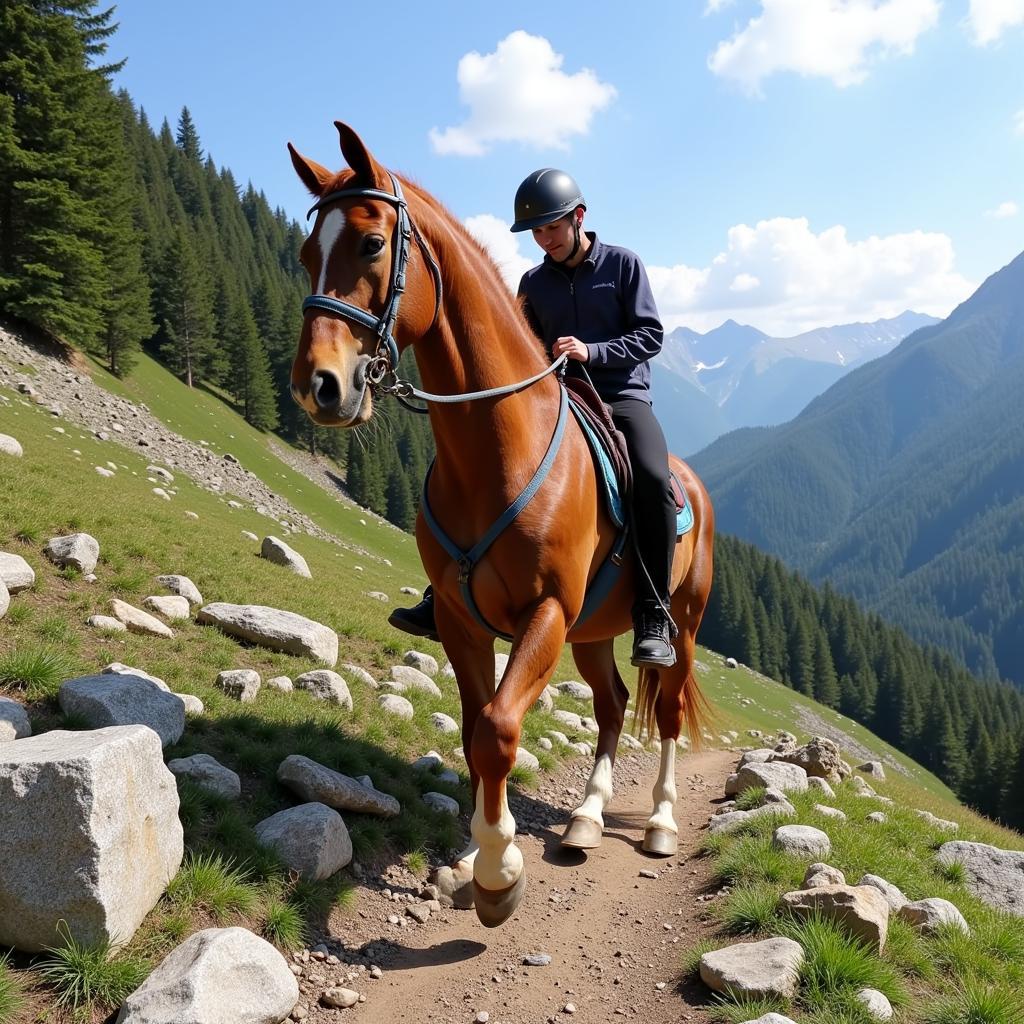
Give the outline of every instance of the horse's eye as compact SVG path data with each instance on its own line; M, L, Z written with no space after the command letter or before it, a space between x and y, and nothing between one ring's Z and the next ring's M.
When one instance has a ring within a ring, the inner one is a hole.
M363 246L363 254L366 256L374 256L380 253L384 247L384 239L379 236L370 236L364 239Z

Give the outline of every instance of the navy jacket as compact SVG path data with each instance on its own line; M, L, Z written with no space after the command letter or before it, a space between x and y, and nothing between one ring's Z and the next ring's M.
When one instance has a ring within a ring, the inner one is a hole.
M595 234L587 232L592 244L573 276L549 257L523 275L518 293L525 298L524 309L531 326L550 351L558 337L574 335L587 345L589 356L585 368L605 402L627 397L651 402L649 361L661 350L664 333L646 271L638 256L625 248L601 243Z

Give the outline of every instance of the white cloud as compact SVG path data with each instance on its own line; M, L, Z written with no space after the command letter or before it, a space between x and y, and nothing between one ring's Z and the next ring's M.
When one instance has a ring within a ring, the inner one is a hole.
M569 75L561 69L565 58L556 52L547 39L518 30L499 42L494 52L483 55L475 51L465 54L459 61L457 73L460 99L469 109L469 116L461 124L429 131L435 152L446 155L481 156L496 142L517 142L539 149L566 149L571 136L587 134L593 116L611 102L617 93L613 86L600 81L594 71L585 68Z
M996 208L986 211L986 216L993 219L1006 219L1011 218L1017 215L1019 211L1019 205L1014 201L1008 200L999 204Z
M1024 136L1024 108L1015 113L1013 120L1014 120L1014 128L1015 134Z
M703 13L706 16L715 14L733 4L736 0L706 0L706 5Z
M490 214L482 214L466 218L464 224L471 234L488 252L499 268L506 283L512 292L516 293L523 273L540 260L532 260L523 255L519 248L517 235L510 233L510 223Z
M814 234L806 218L778 218L758 222L754 228L742 223L729 229L726 249L703 268L650 266L649 274L663 321L670 328L683 324L704 331L731 317L777 336L790 336L818 326L892 317L907 309L944 317L976 287L956 271L953 247L948 235L919 231L850 241L844 227L838 225Z
M917 37L938 23L939 0L761 0L761 11L730 39L720 43L707 62L714 73L735 80L747 93L758 95L762 81L776 72L791 71L805 76L829 78L840 88L864 81L871 61L886 54L912 54Z
M1024 24L1024 0L971 0L967 19L974 43L981 47L997 41L1006 30Z

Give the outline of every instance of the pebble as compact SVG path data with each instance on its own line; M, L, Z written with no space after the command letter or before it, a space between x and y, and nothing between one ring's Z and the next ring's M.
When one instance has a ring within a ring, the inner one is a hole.
M574 1003L569 1002L565 1004L562 1012L571 1015L576 1013L576 1007Z
M477 1013L474 1019L474 1024L488 1024L490 1017L488 1011L482 1011Z
M552 961L552 957L546 953L532 953L523 957L523 964L527 966L540 967L548 966Z
M641 869L639 872L639 877L649 879L657 879L658 877L657 872L647 869Z

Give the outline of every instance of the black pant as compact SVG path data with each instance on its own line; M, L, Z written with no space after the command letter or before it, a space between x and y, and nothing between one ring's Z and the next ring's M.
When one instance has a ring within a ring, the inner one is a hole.
M636 604L658 598L668 607L671 571L676 535L676 508L669 477L668 452L664 435L650 405L640 399L623 398L608 402L616 425L625 436L633 469L633 493L632 506L634 537L640 556L650 577L650 584L641 570L637 573Z

